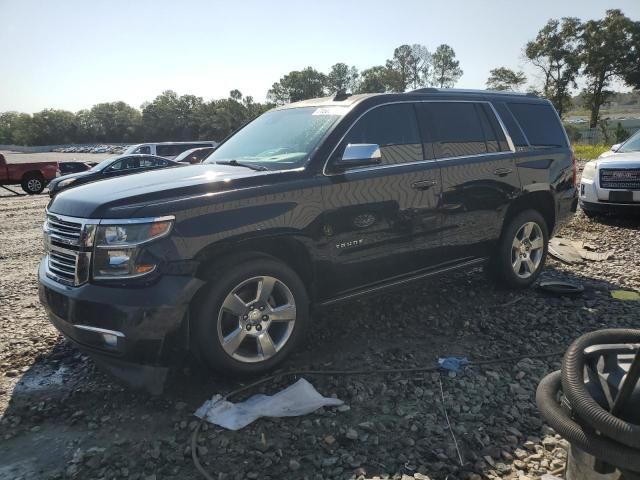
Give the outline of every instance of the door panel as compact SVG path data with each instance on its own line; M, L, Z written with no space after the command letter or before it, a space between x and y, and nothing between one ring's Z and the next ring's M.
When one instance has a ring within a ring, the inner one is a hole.
M418 104L418 115L426 148L432 148L441 170L442 188L438 211L441 215L442 245L441 259L446 262L481 257L489 254L500 234L505 213L510 203L520 193L520 183L513 152L488 102L454 102L427 102Z
M332 178L332 182L324 191L324 199L327 212L325 216L325 232L334 255L335 280L333 293L337 294L354 288L378 282L434 264L436 250L440 245L439 220L436 207L440 191L440 172L436 162L424 162L349 172Z
M436 209L441 183L439 165L424 153L416 119L414 106L408 102L376 107L365 114L354 124L336 150L334 160L339 157L348 143L366 143L379 145L382 157L380 166L355 169L330 175L330 184L323 191L326 212L324 222L324 231L333 254L334 272L333 293L337 295L349 290L383 281L391 277L406 274L429 265L436 249L440 246L439 221Z

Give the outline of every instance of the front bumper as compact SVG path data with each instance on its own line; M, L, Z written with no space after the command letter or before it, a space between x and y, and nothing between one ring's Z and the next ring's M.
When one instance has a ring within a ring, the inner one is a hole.
M145 370L149 367L166 368L170 363L172 352L186 345L185 324L188 320L189 303L203 282L193 277L172 275L161 276L152 286L136 287L119 287L103 286L89 283L76 287L65 286L46 276L46 256L39 266L39 297L48 314L50 321L63 335L104 365L111 366L110 370L127 371L127 364L133 369ZM125 377L114 372L126 381Z
M634 204L625 203L597 202L587 202L580 199L580 206L582 210L592 213L628 215L630 216L635 215L640 215L640 203Z
M633 191L632 194L633 201L629 203L620 203L609 201L611 192L615 192L620 190L603 189L599 185L597 177L593 179L581 179L579 194L579 201L580 207L584 210L592 212L601 213L640 214L640 191Z

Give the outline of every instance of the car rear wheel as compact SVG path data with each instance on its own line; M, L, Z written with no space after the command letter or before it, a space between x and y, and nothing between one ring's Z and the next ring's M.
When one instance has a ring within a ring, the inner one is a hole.
M498 247L488 265L488 270L491 277L502 285L511 288L525 288L534 283L542 270L546 258L548 247L548 229L545 221L541 214L534 210L526 210L516 215L506 226L502 234Z
M29 174L24 177L21 183L22 190L29 194L33 195L41 193L44 189L45 185L44 179L41 175L37 174Z
M207 286L196 309L194 321L195 345L199 353L210 367L224 374L237 375L257 374L270 370L282 361L301 340L309 320L309 300L304 285L296 273L283 263L274 259L261 257L249 259L240 264L216 273L216 279Z

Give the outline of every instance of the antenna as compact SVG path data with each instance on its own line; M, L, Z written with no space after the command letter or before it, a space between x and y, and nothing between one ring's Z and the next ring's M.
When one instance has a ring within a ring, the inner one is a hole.
M348 93L346 89L342 88L337 91L333 99L335 101L341 101L345 100L351 96L353 94L349 93Z

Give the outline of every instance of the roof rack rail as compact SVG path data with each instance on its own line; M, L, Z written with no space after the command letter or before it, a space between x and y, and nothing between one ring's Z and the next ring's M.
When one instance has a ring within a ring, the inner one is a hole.
M428 87L416 89L406 93L453 93L486 94L498 94L507 95L522 96L538 98L539 97L535 93L525 92L504 91L494 90L468 89L442 88Z

